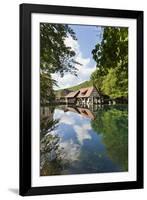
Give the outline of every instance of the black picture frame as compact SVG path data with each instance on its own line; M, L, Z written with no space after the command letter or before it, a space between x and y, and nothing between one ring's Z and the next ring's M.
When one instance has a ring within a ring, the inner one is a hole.
M136 189L143 188L143 11L120 10L108 9L89 8L60 6L47 5L27 4L21 4L20 7L20 158L19 156L20 162L19 170L20 168L19 181L19 194L23 196L33 195L54 194L65 193L88 192L99 191L131 189ZM122 182L100 183L59 186L32 187L31 184L31 92L32 94L31 87L31 13L41 13L62 14L88 16L115 17L120 18L137 19L137 39L136 37L137 45L137 89L136 87L137 93L137 112L137 153L137 180L135 181Z

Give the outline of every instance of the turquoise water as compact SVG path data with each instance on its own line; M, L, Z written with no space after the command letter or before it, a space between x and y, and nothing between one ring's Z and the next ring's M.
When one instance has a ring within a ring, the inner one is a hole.
M75 174L86 174L93 173L116 172L128 171L128 112L127 105L107 106L100 107L96 106L90 108L86 108L70 107L61 105L63 106L51 107L42 107L41 110L40 141L40 176Z

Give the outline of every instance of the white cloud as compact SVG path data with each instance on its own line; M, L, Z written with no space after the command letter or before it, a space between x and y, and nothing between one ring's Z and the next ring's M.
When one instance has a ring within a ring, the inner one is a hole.
M91 137L91 134L90 136L89 131L91 128L90 124L86 124L82 126L74 125L73 127L77 135L78 140L81 145L83 145L84 140L89 139L90 141Z
M83 124L82 128L86 130L91 130L92 129L90 123L85 123L87 124Z
M57 119L60 118L62 115L63 117L64 111L59 109L55 109L54 114L54 119Z
M60 77L60 74L58 73L52 74L52 78L56 80L58 84L59 88L57 87L53 88L56 89L61 89L73 86L81 83L87 80L89 80L91 73L95 70L96 66L89 66L90 62L90 58L85 58L80 50L80 48L79 44L77 40L73 40L71 36L68 36L65 40L65 42L66 46L70 46L76 53L75 60L81 64L83 65L78 65L76 64L75 66L78 70L78 77L75 76L69 73L67 73L63 76L65 77Z
M75 120L71 118L69 118L69 117L65 115L61 118L60 123L62 123L70 125L74 125L75 124Z
M78 42L76 41L78 40L73 40L71 36L69 34L68 38L67 36L64 42L67 47L71 47L73 51L76 51L78 55L80 47Z
M66 115L68 115L68 111L66 114L63 110L57 109L55 109L54 115L54 119L59 119L60 120L60 124L63 123L63 124L74 125L75 123L75 122L74 118L70 116L70 117Z
M70 162L72 162L78 160L80 153L80 145L75 143L74 142L71 138L70 140L66 140L66 141L60 143L60 146L63 147L64 151L66 155L66 159Z

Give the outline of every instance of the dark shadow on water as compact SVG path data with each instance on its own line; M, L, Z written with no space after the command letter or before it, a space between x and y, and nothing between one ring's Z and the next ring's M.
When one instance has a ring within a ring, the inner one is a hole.
M9 188L8 190L13 193L15 194L19 194L19 190L16 188Z

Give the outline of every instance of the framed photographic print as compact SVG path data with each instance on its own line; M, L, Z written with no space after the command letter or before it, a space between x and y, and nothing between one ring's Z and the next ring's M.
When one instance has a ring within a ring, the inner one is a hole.
M21 4L20 7L20 195L35 195L65 193L85 192L109 190L134 189L143 188L143 11L134 11L91 8L27 4Z

